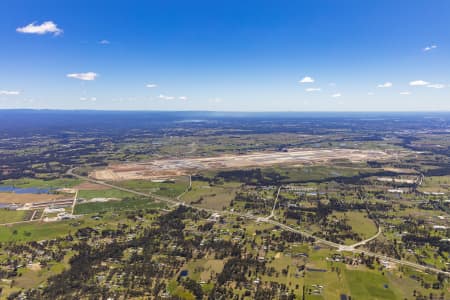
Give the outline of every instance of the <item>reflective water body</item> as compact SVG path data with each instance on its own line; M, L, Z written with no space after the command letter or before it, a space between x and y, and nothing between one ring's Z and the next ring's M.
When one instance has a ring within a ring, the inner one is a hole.
M51 192L50 189L38 188L33 187L27 188L19 188L11 186L0 186L0 192L13 192L19 194L47 194Z

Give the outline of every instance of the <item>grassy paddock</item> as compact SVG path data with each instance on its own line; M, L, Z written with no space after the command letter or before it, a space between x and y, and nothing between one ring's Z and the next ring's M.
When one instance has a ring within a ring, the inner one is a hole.
M221 185L211 185L207 182L201 181L193 181L191 190L184 194L181 200L187 203L198 202L197 205L203 207L214 209L221 209L230 205L231 200L233 200L238 189L241 183L233 182L228 182Z
M135 195L131 193L115 189L107 189L105 190L80 190L78 194L79 199L80 198L86 199L101 198L115 198L120 199L128 197L134 197Z
M114 211L125 211L142 209L147 208L159 208L164 206L164 204L156 203L148 198L135 197L131 198L127 198L123 200L119 201L99 202L83 203L76 205L75 210L75 214L88 214L101 212Z
M187 188L190 180L186 177L181 177L172 182L153 182L149 180L130 180L113 183L119 186L133 190L146 193L153 193L158 195L163 196L174 198L178 196L184 192Z
M26 215L26 211L17 211L5 209L0 209L0 224L11 223L15 222L24 221L25 215Z
M7 186L13 186L19 188L70 188L75 186L81 183L82 181L81 179L65 178L56 179L48 180L29 178L23 178L19 179L11 179L0 181L0 185Z
M342 218L347 217L347 223L352 227L352 231L359 234L364 240L376 234L377 232L377 228L375 224L372 220L367 217L367 212L349 211L347 212L335 212L332 214L338 218Z

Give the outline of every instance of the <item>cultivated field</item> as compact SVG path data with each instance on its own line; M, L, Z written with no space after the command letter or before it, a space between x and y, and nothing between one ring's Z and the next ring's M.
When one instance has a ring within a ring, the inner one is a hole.
M339 149L291 149L286 152L260 152L243 155L229 155L201 158L167 159L156 160L143 163L131 163L110 165L108 168L91 172L90 176L97 179L112 181L135 179L153 179L164 178L183 175L202 170L215 169L226 169L231 168L238 169L248 167L260 167L278 165L285 165L296 166L325 163L337 160L347 160L353 162L362 162L368 160L383 160L392 156L385 151L371 150Z

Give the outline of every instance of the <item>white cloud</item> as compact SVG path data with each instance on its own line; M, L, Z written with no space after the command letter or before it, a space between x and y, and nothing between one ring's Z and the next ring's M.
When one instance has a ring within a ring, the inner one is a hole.
M65 75L67 76L67 77L81 80L86 81L92 81L96 79L97 76L98 78L98 74L93 72L87 72L85 73L73 73Z
M36 34L41 35L49 33L56 35L62 34L63 30L59 28L58 27L53 21L46 21L39 25L34 22L23 27L20 27L16 29L17 32L29 34Z
M80 100L83 101L89 101L89 100L94 102L98 99L95 97L89 97L91 98L85 97L81 97Z
M430 88L440 89L445 88L445 85L443 84L430 84L426 86Z
M181 96L177 98L180 100L184 100L182 101L189 99L185 96Z
M5 95L9 96L14 95L18 95L21 93L18 91L4 90L0 90L0 95Z
M145 85L147 86L145 87L150 88L156 88L157 86L157 84L150 83Z
M426 47L422 50L425 52L427 52L437 48L437 45L431 45Z
M101 40L100 39L99 44L103 45L107 45L110 44L110 41L103 39L105 40Z
M160 99L167 100L173 100L176 98L172 96L168 96L166 95L160 94L159 97Z
M368 92L367 95L369 96L373 96L375 94L372 92Z
M338 98L342 96L341 93L336 93L330 96L333 98Z
M315 81L312 77L306 76L300 80L299 83L303 84L304 83L314 83Z
M412 94L408 91L403 91L398 94L402 95L410 95Z
M408 84L411 86L425 86L430 84L430 83L423 80L414 80L416 81L412 81Z
M319 88L308 88L304 90L307 92L318 92L322 90Z
M393 86L394 85L390 82L386 82L382 84L380 84L379 83L378 88L389 88Z

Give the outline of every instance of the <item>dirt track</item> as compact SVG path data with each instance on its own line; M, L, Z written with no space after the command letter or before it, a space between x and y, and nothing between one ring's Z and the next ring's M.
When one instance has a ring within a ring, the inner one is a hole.
M105 169L93 171L89 176L99 180L114 181L136 179L154 179L165 178L183 175L201 170L216 169L236 169L250 167L281 165L298 166L312 164L317 164L330 162L334 160L346 159L353 162L360 162L368 160L382 160L392 156L384 151L370 150L342 149L292 149L287 152L260 152L242 155L230 155L202 158L168 159L164 159L141 163L131 163L111 165Z

